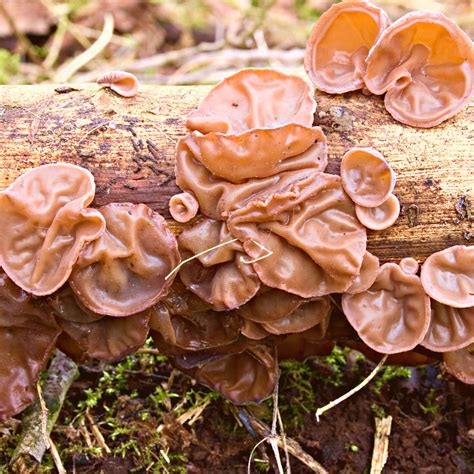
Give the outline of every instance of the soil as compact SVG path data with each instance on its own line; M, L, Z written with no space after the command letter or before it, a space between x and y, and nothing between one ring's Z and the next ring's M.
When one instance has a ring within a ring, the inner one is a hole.
M314 414L315 408L323 406L352 388L373 369L374 364L350 351L340 371L338 386L334 383L334 369L323 358L314 358L305 362L303 374L312 374L300 385L294 383L293 372L284 368L280 386L280 407L287 434L300 443L301 447L332 473L369 473L374 435L374 416L389 415L393 417L392 431L389 440L389 457L383 473L474 473L474 389L454 380L437 364L421 368L411 368L409 378L393 378L374 391L373 383L348 400L328 411L317 424ZM154 442L159 424L163 424L159 443L164 440L171 453L180 453L179 461L171 461L167 472L211 473L246 473L249 454L257 442L238 421L238 409L219 397L214 397L193 426L181 425L172 411L161 415L160 420L153 418L138 423L139 415L146 409L148 398L160 380L166 380L171 370L164 361L156 371L167 376L129 370L126 389L115 399L116 418L123 422L128 421L140 424L129 436L137 441L139 451ZM140 465L140 455L126 453L123 458L116 453L106 457L96 454L64 451L74 437L67 426L76 414L77 405L85 398L85 389L97 387L104 366L94 365L81 368L81 377L74 383L53 436L67 472L116 474L132 472L147 472L146 468ZM275 472L270 450L262 445L256 451L252 472ZM101 421L105 415L103 403L90 410L101 427L107 444L112 450L126 438L119 436L113 440ZM174 374L173 391L179 394L198 389L188 377ZM268 424L271 420L271 402L251 409L254 414ZM292 457L291 466L293 474L310 472L307 467ZM105 405L111 406L112 399L104 399ZM200 393L206 395L207 389L199 387ZM151 472L166 472L155 467Z

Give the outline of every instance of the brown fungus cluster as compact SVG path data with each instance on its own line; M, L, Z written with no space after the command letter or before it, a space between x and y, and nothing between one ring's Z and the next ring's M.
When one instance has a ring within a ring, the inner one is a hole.
M348 1L335 5L322 15L314 27L307 45L305 60L305 66L310 78L317 89L330 93L340 93L365 88L371 93L379 95L385 94L385 105L388 112L401 123L416 127L433 127L455 115L470 100L474 87L474 48L471 40L457 24L441 13L426 12L422 11L409 13L391 24L384 12L366 1Z
M393 190L397 179L389 163L376 149L353 147L342 158L340 176L325 172L328 163L327 140L321 128L313 125L316 104L310 86L302 79L270 69L245 69L219 83L187 118L188 133L177 144L175 179L182 192L170 199L170 213L176 221L188 224L176 239L161 216L143 204L113 203L98 209L89 208L95 193L94 179L86 169L67 164L44 165L26 173L0 194L0 224L5 231L0 243L0 382L0 421L19 412L35 398L35 385L55 346L80 363L94 358L114 362L141 348L150 331L156 346L179 369L238 404L262 401L273 393L278 379L278 360L328 354L338 338L350 339L347 344L377 361L389 353L389 362L413 365L431 363L435 352L442 353L447 370L464 383L474 383L474 246L455 246L431 255L422 266L412 258L382 265L367 249L367 229L382 230L394 223L401 209ZM472 44L456 25L439 14L412 13L391 25L385 13L367 2L349 1L334 6L323 15L311 34L304 66L317 88L334 94L364 88L385 96L386 107L398 121L416 126L431 127L454 115L466 101L472 90L473 60ZM112 73L98 81L128 97L136 92L134 79L123 73Z

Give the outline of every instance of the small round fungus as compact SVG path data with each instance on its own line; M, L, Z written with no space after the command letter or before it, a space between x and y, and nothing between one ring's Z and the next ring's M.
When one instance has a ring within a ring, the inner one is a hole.
M468 35L451 20L441 13L425 12L412 12L402 17L385 30L367 58L367 70L364 80L369 90L375 94L385 94L385 105L390 114L397 120L405 124L417 127L432 127L437 125L456 114L470 99L473 89L474 65L474 50L472 42Z
M199 209L199 204L195 197L191 192L185 192L180 194L175 195L170 199L169 206L170 214L177 222L184 223L188 222L194 218L197 214Z
M455 351L474 343L474 307L466 308L455 308L445 305L434 300L431 300L431 320L429 328L422 345L431 350L437 352Z
M398 199L394 194L390 194L387 200L378 206L369 208L356 205L355 209L358 220L367 228L373 230L383 230L393 225L399 216L400 210L400 204Z
M367 291L353 295L347 294L342 295L342 305L344 313L351 324L365 343L371 348L380 353L391 354L409 351L422 341L428 329L430 321L430 299L424 292L419 276L405 273L398 264L388 263L381 266L374 284Z
M104 87L108 87L119 95L127 98L132 97L136 95L138 91L139 85L138 79L132 74L127 72L121 71L111 71L104 74L97 79L97 84L98 84Z
M421 269L421 280L426 293L435 300L442 303L455 308L468 308L474 306L474 246L467 246L457 245L433 254L426 260Z
M394 172L390 166L379 152L370 148L352 148L342 158L340 171L342 182L344 189L354 203L364 207L371 208L379 206L385 202L389 197L393 190L396 182L396 177Z
M416 275L418 273L419 267L419 263L414 259L410 257L409 257L402 259L399 264L401 268L404 272L408 274L412 274Z
M97 210L87 208L94 198L95 190L94 178L90 172L78 166L61 163L37 167L20 176L10 187L0 193L0 225L3 233L0 242L0 264L11 279L24 290L38 296L51 294L65 283L82 249L85 245L101 236L105 228L105 220Z
M88 309L100 314L112 316L126 316L138 313L152 306L166 293L173 282L173 278L164 279L179 263L180 259L175 236L168 227L163 217L143 204L113 203L98 209L106 222L106 230L102 236L83 250L70 278L71 287L80 300Z
M450 352L445 352L443 355L445 366L448 372L465 384L474 384L474 344L472 344L468 347Z
M311 127L316 106L310 86L302 79L296 76L288 75L273 69L248 68L226 78L214 87L197 108L189 114L186 123L187 128L192 131L196 130L204 134L212 132L218 132L235 135L253 129L268 129L280 127L290 123Z
M364 88L365 61L369 51L376 42L382 33L390 25L390 20L384 11L365 1L348 1L335 4L321 16L313 28L307 44L305 58L305 69L316 88L329 93L341 93Z

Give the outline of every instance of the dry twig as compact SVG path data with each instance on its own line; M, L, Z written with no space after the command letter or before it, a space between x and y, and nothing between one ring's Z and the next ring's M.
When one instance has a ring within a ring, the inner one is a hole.
M371 467L370 474L381 474L388 457L388 453L389 437L391 432L392 420L391 415L383 418L375 418L375 426L376 428L374 440L374 444Z

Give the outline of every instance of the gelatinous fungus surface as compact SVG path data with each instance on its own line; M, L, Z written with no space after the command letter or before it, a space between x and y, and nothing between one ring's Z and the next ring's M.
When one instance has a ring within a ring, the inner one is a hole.
M467 384L474 384L474 345L470 345L469 347L450 352L445 352L443 355L445 366L448 371L459 380Z
M138 91L139 85L138 79L132 74L127 72L121 71L111 71L104 74L97 79L97 84L109 88L121 96L126 97L132 97L136 95Z
M394 194L390 194L388 198L380 205L375 207L363 207L356 204L355 209L358 220L367 228L373 230L383 230L394 224L400 213L400 204L398 199Z
M170 200L169 205L170 214L176 222L184 223L188 222L196 216L198 212L199 208L199 204L193 194L189 192L185 192L173 196Z

